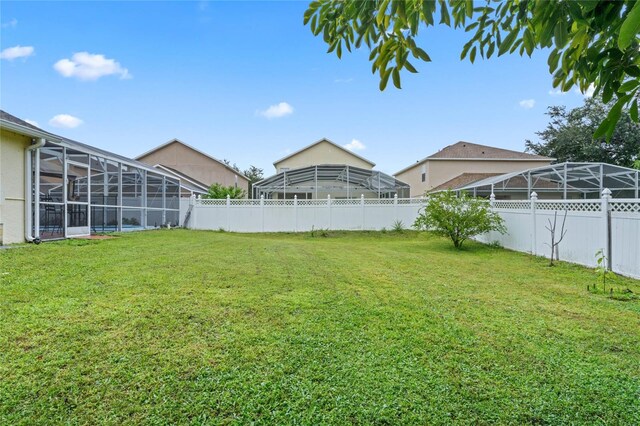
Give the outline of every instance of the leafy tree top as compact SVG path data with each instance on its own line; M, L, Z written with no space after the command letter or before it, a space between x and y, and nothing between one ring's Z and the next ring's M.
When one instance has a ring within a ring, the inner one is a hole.
M311 2L304 16L304 21L315 35L321 35L329 47L328 51L342 57L343 46L348 50L366 45L371 50L372 73L378 72L380 79L380 89L384 90L390 78L397 89L401 87L400 71L418 72L408 57L430 62L430 58L427 52L417 45L416 38L422 28L440 24L463 29L472 35L462 49L461 59L467 58L473 63L478 55L484 58L517 52L521 55L531 55L535 49L550 48L548 63L554 86L566 91L577 85L584 93L592 84L607 104L615 96L616 102L598 129L596 136L612 135L623 107L627 106L634 121L638 121L638 90L640 86L640 51L639 47L640 17L640 1L579 0L565 1L531 0L512 1L488 0L481 7L471 0L369 0L319 0Z
M632 121L629 113L623 110L620 118L608 143L604 138L594 139L593 134L599 124L607 114L612 105L605 105L598 98L585 99L585 104L569 111L563 106L555 106L549 107L547 114L551 119L545 130L536 133L541 138L541 142L525 141L526 149L536 154L555 158L559 162L571 161L578 162L603 162L626 167L633 167L635 162L640 161L640 125Z

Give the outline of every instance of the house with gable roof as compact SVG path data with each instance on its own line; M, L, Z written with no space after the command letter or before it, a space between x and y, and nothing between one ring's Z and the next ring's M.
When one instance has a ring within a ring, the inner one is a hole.
M555 159L538 155L462 141L445 147L441 150L406 167L394 174L394 177L410 185L410 197L419 197L428 192L458 188L479 180L498 175L549 165Z

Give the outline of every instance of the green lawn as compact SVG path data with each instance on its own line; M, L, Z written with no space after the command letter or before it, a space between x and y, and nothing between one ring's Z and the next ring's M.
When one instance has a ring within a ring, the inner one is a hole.
M163 424L167 423L358 424L640 424L640 300L620 301L585 290L597 280L592 270L565 263L550 269L544 259L469 242L465 251L456 252L448 241L427 234L341 233L324 236L268 234L254 235L174 230L133 233L102 241L65 241L0 251L0 424ZM640 282L618 278L617 285L640 294Z

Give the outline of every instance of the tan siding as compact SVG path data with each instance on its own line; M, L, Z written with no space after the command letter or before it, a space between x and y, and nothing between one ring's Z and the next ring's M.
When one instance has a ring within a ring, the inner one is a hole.
M7 244L24 242L25 188L25 176L24 163L25 149L30 143L30 138L2 129L0 133L0 223L2 227L0 234L0 243Z
M411 185L411 197L421 196L426 192L447 181L463 173L506 173L544 166L550 164L551 160L547 161L525 161L503 160L427 160L397 175L396 178ZM421 182L421 167L424 163L427 167L426 182Z
M347 165L371 170L373 168L371 164L325 141L321 142L312 146L307 149L280 162L274 164L278 173L284 168L293 169L317 165L330 164L334 164Z
M175 142L137 159L151 165L160 164L174 169L207 185L211 185L217 183L227 186L235 185L236 181L238 186L248 192L248 181L240 175L233 172L220 163L184 145Z

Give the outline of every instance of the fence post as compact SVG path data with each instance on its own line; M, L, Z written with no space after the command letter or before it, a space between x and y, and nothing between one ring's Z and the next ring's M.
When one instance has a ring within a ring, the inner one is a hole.
M298 219L297 208L298 202L297 195L294 195L294 232L298 232Z
M394 195L394 202L393 200L394 208L394 219L397 223L398 219L398 215L397 211L398 207L398 197L397 193L395 194Z
M196 202L196 197L194 193L190 198L190 206L193 206L191 211L190 224L189 228L192 229L197 229L197 217L196 213L198 205L198 201L200 200L200 195L197 196L197 200Z
M536 255L537 239L536 241L537 236L536 223L536 207L538 196L536 192L532 192L530 197L531 207L532 232L531 241L532 246L531 251L532 255Z
M331 230L331 197L329 193L327 196L328 220L328 229Z
M230 231L230 197L231 196L227 195L226 199L226 203L227 221L227 231Z
M364 196L362 193L360 198L361 212L361 220L362 218L361 226L361 230L364 230L365 228L365 213Z
M609 202L611 198L611 191L606 187L601 194L601 206L603 229L603 246L602 250L606 260L605 268L611 270L611 252L610 229L610 221Z
M260 205L261 223L261 232L264 232L264 194L261 194L260 199Z

